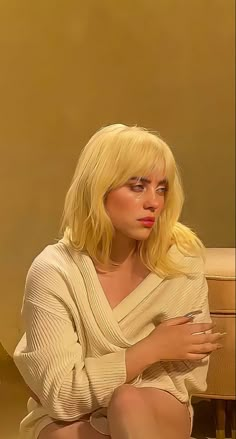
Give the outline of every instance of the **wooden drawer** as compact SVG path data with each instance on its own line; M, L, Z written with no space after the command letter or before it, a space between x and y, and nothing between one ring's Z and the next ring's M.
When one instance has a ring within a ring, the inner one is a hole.
M235 313L235 280L208 279L207 280L209 292L209 304L211 313Z

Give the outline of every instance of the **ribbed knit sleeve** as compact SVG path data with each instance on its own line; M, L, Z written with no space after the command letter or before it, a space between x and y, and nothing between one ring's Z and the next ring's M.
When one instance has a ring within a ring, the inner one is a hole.
M206 392L207 386L207 377L210 357L208 356L201 360L169 361L163 363L167 374L172 380L174 387L171 391L180 401L185 402L194 394ZM208 285L204 273L200 273L193 281L186 285L187 290L190 295L189 299L191 306L188 311L200 309L202 313L194 317L193 323L211 323L211 319L209 310L208 295ZM184 300L187 300L186 295Z
M61 298L69 294L67 285L63 277L53 266L35 262L28 273L25 291L25 297L22 311L25 323L26 332L16 349L14 353L14 361L26 383L37 396L51 418L67 421L78 420L83 414L92 412L98 408L107 406L114 389L126 381L125 349L96 358L92 357L83 358L81 345L76 332L72 316Z
M209 365L210 357L208 356L203 359L198 361L190 361L190 360L183 362L186 368L183 372L184 376L184 382L189 395L197 393L202 393L206 391L207 387L207 377ZM212 321L210 314L209 308L208 295L208 285L204 273L201 273L197 278L195 282L195 290L192 294L195 296L195 300L193 302L195 309L199 309L203 312L195 317L193 323L211 323Z

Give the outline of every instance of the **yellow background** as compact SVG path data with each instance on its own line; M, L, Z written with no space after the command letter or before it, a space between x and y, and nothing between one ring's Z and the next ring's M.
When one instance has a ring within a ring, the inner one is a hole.
M47 244L52 243L57 236L64 200L80 150L95 131L102 126L116 122L141 125L158 131L172 147L182 172L186 196L186 202L182 218L185 223L195 229L208 247L234 247L234 0L145 0L27 1L0 0L0 85L1 213L1 264L0 341L11 354L21 333L20 309L26 273L33 259Z

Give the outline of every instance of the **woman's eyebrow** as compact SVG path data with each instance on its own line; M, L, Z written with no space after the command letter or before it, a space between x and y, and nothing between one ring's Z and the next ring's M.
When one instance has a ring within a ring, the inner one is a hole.
M138 180L142 182L150 184L151 182L152 181L144 177L139 177L135 176L133 177L132 177L128 180ZM163 179L158 182L158 187L161 184L163 184L167 185L167 179Z

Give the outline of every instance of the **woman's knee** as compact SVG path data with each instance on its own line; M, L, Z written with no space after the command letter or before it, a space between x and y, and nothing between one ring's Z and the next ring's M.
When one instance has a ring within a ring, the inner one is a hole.
M146 388L139 388L138 390L142 395L146 402L155 411L157 415L159 414L163 416L164 414L169 415L173 415L174 412L177 415L181 414L186 414L188 411L186 404L182 403L175 397L171 394L165 391L154 388L144 387Z
M191 419L189 410L186 404L181 402L171 394L165 391L154 388L139 388L138 390L146 402L146 404L152 412L157 420L162 420L170 425L173 424L177 429L179 425L184 427L182 428L187 431L187 432L191 430Z
M120 386L114 391L108 407L108 417L110 412L115 410L120 412L124 412L126 413L130 411L128 410L132 410L132 411L143 403L143 399L141 394L139 393L137 388L129 384L125 384Z

